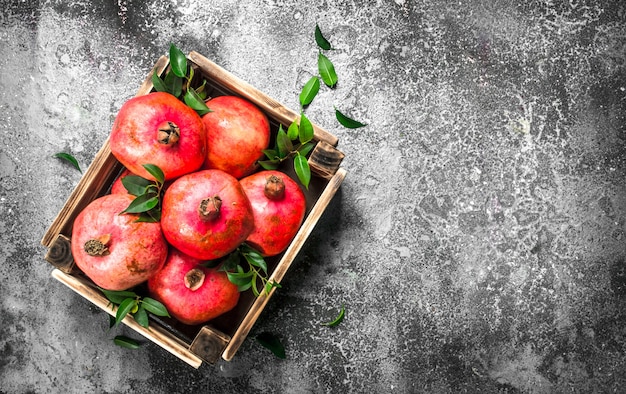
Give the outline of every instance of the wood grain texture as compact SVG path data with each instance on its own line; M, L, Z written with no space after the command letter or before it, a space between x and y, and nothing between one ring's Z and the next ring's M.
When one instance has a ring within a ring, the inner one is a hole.
M337 148L329 144L324 141L320 141L315 147L308 158L308 162L312 173L325 179L331 179L339 168L345 156L345 154L337 149Z
M71 242L70 238L60 233L48 250L44 258L47 261L57 268L65 273L72 273L77 271L71 251Z
M220 358L223 352L231 338L229 336L214 328L209 326L203 326L191 344L190 349L193 353L201 358L209 364L215 364Z

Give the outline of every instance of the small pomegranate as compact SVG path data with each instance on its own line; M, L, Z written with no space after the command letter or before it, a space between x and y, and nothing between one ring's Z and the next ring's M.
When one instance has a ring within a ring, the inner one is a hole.
M264 170L243 178L240 182L252 206L255 224L255 228L246 240L248 244L265 256L272 256L280 253L286 249L302 224L306 209L306 203L305 196L296 182L282 172L271 170Z
M108 194L94 200L83 209L76 218L73 225L71 244L71 251L76 264L96 285L109 290L125 290L145 281L163 266L168 252L168 247L159 223L137 222L139 214L121 214L135 197L129 194Z
M193 257L204 260L218 259L235 250L247 237L254 228L254 221L251 206L238 180L224 171L214 169L212 170L203 170L182 176L173 182L165 192L162 203L161 227L168 242L181 251Z
M237 96L218 96L208 101L207 106L213 111L203 115L202 120L206 129L208 149L205 163L203 168L210 169L220 169L232 175L237 179L250 174L257 169L257 160L263 156L263 150L268 147L270 140L270 128L268 118L260 109L250 102Z
M110 136L110 148L113 155L131 172L147 179L154 180L153 176L142 166L146 164L155 164L163 171L166 180L176 178L184 174L198 170L202 165L206 156L206 134L202 120L196 112L171 94L163 92L155 92L148 94L131 98L123 104L114 122Z
M127 194L128 192L122 182L122 178L129 175L133 175L128 169L124 169L121 174L117 177L113 184L112 183L110 194Z
M186 255L175 249L171 249L164 267L148 280L148 289L151 296L165 305L170 315L185 324L192 325L201 324L233 309L239 300L239 292L237 286L230 282L225 272L212 268L207 268L200 265L202 261Z

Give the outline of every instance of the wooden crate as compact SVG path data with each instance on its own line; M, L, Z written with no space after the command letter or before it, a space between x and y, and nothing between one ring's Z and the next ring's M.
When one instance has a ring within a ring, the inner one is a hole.
M130 314L122 322L195 368L199 367L203 361L213 364L220 358L230 361L245 339L271 297L277 289L273 288L269 293L255 297L250 290L243 292L235 309L203 325L189 326L168 318L160 318L150 315L149 328L145 328L136 323ZM54 266L52 276L114 317L116 311L96 286L75 265L71 255L70 246L73 221L80 211L96 198L108 193L113 182L124 168L111 153L108 138L102 147L40 242L48 248L45 259ZM307 211L300 229L286 251L279 255L266 259L271 280L280 283L287 271L346 176L346 171L339 167L345 155L336 148L339 139L314 123L314 139L317 143L308 160L313 174L309 188L305 193L307 201ZM299 120L299 114L285 107L257 89L226 71L197 52L191 52L187 57L192 67L206 79L210 97L229 94L240 96L252 102L264 111L270 120L271 127L274 137L280 123L286 129L294 120ZM169 59L164 56L159 59L138 90L137 95L145 95L152 91L151 77L153 72L163 75L169 66ZM295 178L292 167L283 171Z

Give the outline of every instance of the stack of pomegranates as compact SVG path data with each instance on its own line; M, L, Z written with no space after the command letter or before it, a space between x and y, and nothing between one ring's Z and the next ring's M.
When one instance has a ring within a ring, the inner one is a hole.
M129 99L121 108L114 122L110 136L111 153L125 166L125 171L114 184L110 193L91 202L75 219L72 236L72 253L77 266L98 286L108 290L126 290L145 282L151 296L164 304L172 317L186 324L201 324L234 308L239 298L238 287L227 279L227 273L217 267L207 268L206 262L222 259L245 242L264 256L277 255L286 249L302 223L306 207L305 197L297 183L281 171L260 169L256 164L270 144L270 126L266 115L249 101L236 96L218 96L206 102L211 112L201 116L173 95L162 91ZM144 165L151 164L161 169L165 182L161 203L160 221L143 221L138 213L124 212L135 197L122 186L121 178L133 174L149 180L154 178Z

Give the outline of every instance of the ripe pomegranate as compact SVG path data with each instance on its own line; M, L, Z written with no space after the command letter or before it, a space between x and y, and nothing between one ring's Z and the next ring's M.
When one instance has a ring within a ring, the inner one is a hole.
M125 290L145 281L163 266L168 252L168 246L158 223L137 222L138 214L120 214L135 197L129 194L110 194L95 199L80 212L73 224L71 247L72 254L76 264L96 285L109 290Z
M250 204L238 180L224 171L214 170L203 170L182 176L173 182L165 192L162 203L161 227L168 242L181 251L193 257L204 260L210 260L222 257L236 249L246 238L254 228L254 221Z
M230 282L226 273L215 268L207 268L200 265L202 261L184 254L172 247L164 267L148 280L148 289L151 296L165 305L170 315L185 324L194 325L203 323L231 310L235 307L239 299L239 292L237 286Z
M250 174L258 168L257 160L263 156L263 150L268 147L270 139L270 128L268 118L260 109L250 102L237 96L218 96L208 101L207 106L213 111L202 116L207 135L208 150L203 169L220 169L232 175L237 179Z
M255 224L255 228L246 240L248 244L265 256L272 256L280 253L286 249L302 224L306 209L306 203L305 196L296 182L282 172L271 170L264 170L245 177L240 182L252 206Z
M121 174L117 177L113 184L112 183L110 194L127 194L128 192L122 182L122 178L129 175L133 175L128 169L124 169Z
M155 180L143 166L145 164L154 164L161 168L166 179L173 179L201 168L206 156L206 134L202 120L196 112L172 95L164 92L155 92L145 95L131 98L123 104L114 122L110 136L110 148L113 155L131 172L147 179Z

